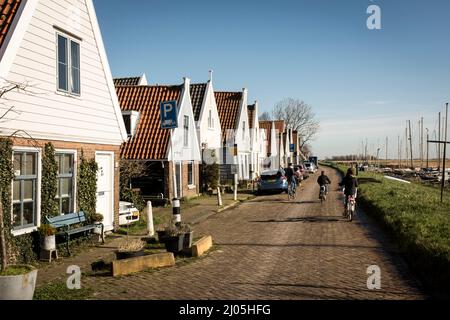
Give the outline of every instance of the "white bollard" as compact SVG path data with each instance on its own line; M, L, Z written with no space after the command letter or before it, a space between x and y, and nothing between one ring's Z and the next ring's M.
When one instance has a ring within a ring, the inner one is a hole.
M147 204L147 227L148 235L151 237L153 237L155 233L154 231L153 214L152 209L152 205L151 201L148 201Z
M218 201L218 206L222 206L223 204L222 202L221 191L220 187L217 187Z

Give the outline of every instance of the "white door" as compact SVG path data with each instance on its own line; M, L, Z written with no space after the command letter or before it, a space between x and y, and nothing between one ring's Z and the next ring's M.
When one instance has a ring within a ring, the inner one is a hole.
M114 153L108 153L96 152L96 161L98 165L97 182L97 213L101 213L104 218L103 223L106 231L110 231L114 229L114 159Z

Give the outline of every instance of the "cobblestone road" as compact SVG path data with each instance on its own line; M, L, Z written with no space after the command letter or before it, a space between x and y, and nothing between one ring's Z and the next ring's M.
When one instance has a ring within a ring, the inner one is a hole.
M83 284L94 289L96 299L236 299L240 300L257 299L424 299L417 284L393 246L389 244L364 214L360 213L353 223L345 222L341 216L343 209L341 194L337 190L338 175L335 171L326 170L333 183L327 203L321 204L317 201L318 187L315 182L317 175L313 176L304 184L304 188L294 202L288 202L285 194L260 197L235 209L215 215L195 227L196 234L212 234L217 248L206 256L192 262L171 268L152 271L114 279L109 277L83 277ZM377 264L381 269L381 290L367 290L367 267Z

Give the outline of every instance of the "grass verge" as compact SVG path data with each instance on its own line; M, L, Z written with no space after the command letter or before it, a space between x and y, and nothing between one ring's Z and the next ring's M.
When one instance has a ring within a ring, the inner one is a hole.
M398 245L400 250L412 269L431 293L437 296L448 296L450 292L450 196L446 193L444 203L440 203L440 192L436 189L416 183L407 184L386 179L380 174L365 172L360 172L358 178L360 186L359 202L369 214L377 220ZM347 170L347 166L341 166L334 163L322 163L338 170L342 175Z
M92 289L83 288L76 290L72 290L68 289L66 283L62 282L57 282L55 283L50 283L42 286L38 288L36 288L34 296L34 300L87 300L92 297L93 293Z

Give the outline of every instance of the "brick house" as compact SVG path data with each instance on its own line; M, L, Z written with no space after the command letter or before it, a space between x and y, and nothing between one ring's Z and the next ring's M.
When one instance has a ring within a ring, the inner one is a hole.
M75 0L68 2L49 0L0 0L0 9L2 17L0 23L0 80L2 88L17 84L26 85L25 90L13 90L3 97L0 107L0 115L5 115L0 126L0 136L13 136L13 153L15 176L12 188L12 211L13 235L18 236L36 231L40 224L42 216L49 213L41 212L40 204L42 155L45 142L52 142L56 150L58 169L58 185L59 215L77 211L77 174L79 158L82 150L87 158L95 158L100 167L97 186L97 211L103 214L106 231L118 228L119 190L119 174L118 161L120 154L120 146L126 139L126 133L94 7L92 0Z
M131 161L142 161L146 163L147 169L143 176L132 181L132 187L138 189L145 198L163 198L167 200L173 199L174 195L173 173L175 168L178 198L191 198L199 195L199 164L201 159L190 94L190 80L185 77L183 85L164 86L134 85L123 86L117 85L116 89L128 134L128 141L121 146L121 159ZM173 138L173 159L170 145L170 131L161 129L161 120L160 103L168 101L177 101L178 111L178 128L174 129Z

